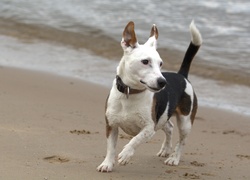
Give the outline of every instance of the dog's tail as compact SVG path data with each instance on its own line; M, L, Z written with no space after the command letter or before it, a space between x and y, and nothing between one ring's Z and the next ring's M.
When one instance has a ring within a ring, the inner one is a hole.
M177 72L180 74L181 74L186 78L188 78L188 75L191 63L194 57L198 51L202 43L202 39L201 35L199 31L196 27L194 23L194 21L192 21L190 25L191 41L189 46L187 50L182 63L179 71Z

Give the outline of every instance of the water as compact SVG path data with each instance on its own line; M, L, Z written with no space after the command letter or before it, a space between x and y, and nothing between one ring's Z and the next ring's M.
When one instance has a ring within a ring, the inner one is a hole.
M150 28L153 23L157 24L160 34L158 47L181 50L181 53L185 51L190 40L188 29L189 23L194 19L203 36L204 43L199 54L205 64L241 73L250 74L250 64L249 60L250 54L248 47L250 47L250 30L249 26L250 22L250 4L247 0L221 1L198 1L192 0L188 1L140 0L136 1L130 0L123 0L118 2L113 0L95 0L91 1L69 0L45 0L41 1L29 0L0 0L0 18L11 19L21 23L37 25L45 27L52 27L62 31L85 34L90 37L97 36L96 29L101 30L104 35L111 37L119 43L123 29L129 20L133 20L136 24L136 32L140 42L144 42L149 34ZM0 36L0 46L1 50L0 65L23 67L58 73L64 75L72 76L98 83L110 87L118 61L111 61L105 57L93 53L83 48L79 49L75 49L71 47L40 41L25 42L5 36ZM225 85L220 82L195 76L189 76L197 92L200 102L204 105L214 106L250 115L248 111L250 102L250 92L249 87L230 84Z
M160 0L156 1L150 0L124 0L120 1L110 0L95 0L91 1L69 0L45 0L41 1L29 0L0 0L0 17L4 17L13 18L19 21L29 23L42 24L70 31L83 32L82 25L86 25L99 28L106 32L108 35L120 40L121 32L127 22L131 20L136 22L137 33L142 37L148 37L151 24L155 23L159 26L160 34L159 47L171 46L173 48L179 49L184 51L189 41L188 30L188 26L191 20L195 19L197 25L202 33L204 40L203 50L200 54L207 62L227 68L250 72L250 64L248 58L250 53L247 47L250 47L250 30L249 26L250 22L250 2L247 0L236 0L232 1L224 0L219 1L213 0L208 2L192 0L188 1L183 0L175 1L168 1Z
M61 46L53 44L49 44L38 41L32 42L22 42L13 38L0 35L0 48L1 50L0 65L13 67L24 68L47 72L52 73L56 73L63 76L71 76L77 78L83 79L89 81L109 87L111 86L112 79L115 77L116 69L118 62L117 63L92 54L84 49L78 50L65 46Z

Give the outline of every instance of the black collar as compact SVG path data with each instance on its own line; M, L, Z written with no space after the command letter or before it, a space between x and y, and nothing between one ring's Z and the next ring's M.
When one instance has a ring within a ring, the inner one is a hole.
M116 84L118 91L120 91L122 93L126 94L127 98L128 98L130 94L137 94L142 92L146 90L146 89L141 90L135 89L130 88L130 87L123 83L122 78L121 80L120 76L117 75L116 78Z

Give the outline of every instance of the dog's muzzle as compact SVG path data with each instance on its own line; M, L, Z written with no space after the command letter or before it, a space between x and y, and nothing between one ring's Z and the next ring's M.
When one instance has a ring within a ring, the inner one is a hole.
M164 80L166 79L161 77L157 79L157 86L155 87L150 86L146 84L147 83L141 80L139 81L143 84L146 85L148 89L154 92L157 92L164 88L166 86L167 82L168 81Z
M157 81L158 87L161 89L165 87L167 83L165 78L158 78Z

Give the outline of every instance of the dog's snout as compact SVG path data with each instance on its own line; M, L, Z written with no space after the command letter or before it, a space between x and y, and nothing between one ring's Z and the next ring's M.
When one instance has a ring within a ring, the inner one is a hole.
M165 79L166 78L159 78L157 79L158 87L161 88L165 87L166 83L167 83Z

